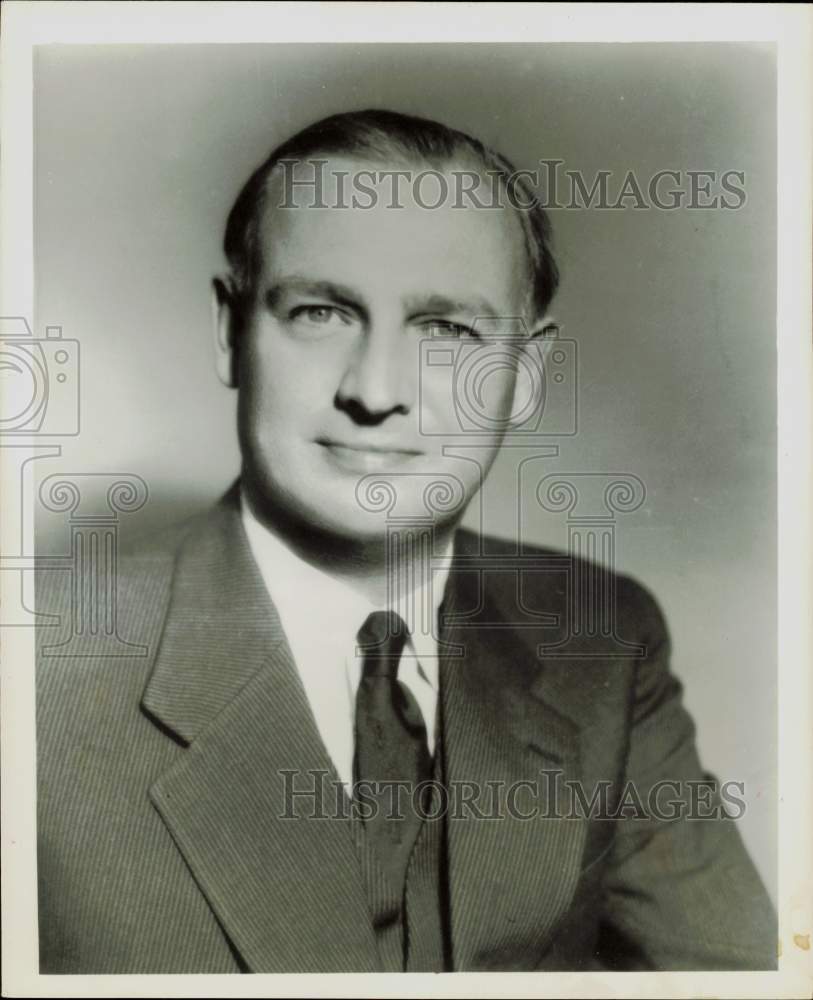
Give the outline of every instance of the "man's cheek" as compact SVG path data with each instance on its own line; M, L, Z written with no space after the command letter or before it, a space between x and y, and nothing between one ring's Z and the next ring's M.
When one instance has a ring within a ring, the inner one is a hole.
M460 373L444 372L423 379L421 397L421 428L423 433L459 436L489 436L503 430L512 410L515 374L504 362L497 359L469 378L461 377Z
M297 372L289 368L279 361L265 360L264 364L256 368L249 386L251 399L257 411L267 417L289 418L296 413L297 409L302 409L310 398L308 387L300 383Z
M429 436L440 434L459 434L461 430L458 393L453 372L449 370L423 372L420 388L420 429L422 434Z

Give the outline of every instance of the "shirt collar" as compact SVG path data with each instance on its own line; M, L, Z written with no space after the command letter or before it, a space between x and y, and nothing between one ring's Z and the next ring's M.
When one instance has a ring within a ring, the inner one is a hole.
M328 652L352 647L359 629L370 613L381 609L348 584L305 561L258 521L245 498L241 494L241 517L251 550L271 598L279 613L282 625L297 660L301 654L311 656L320 649ZM408 625L411 643L424 675L436 691L438 686L437 631L438 615L450 569L453 546L451 540L444 556L432 561L432 581L422 580L413 591L390 603ZM431 606L432 629L420 625Z

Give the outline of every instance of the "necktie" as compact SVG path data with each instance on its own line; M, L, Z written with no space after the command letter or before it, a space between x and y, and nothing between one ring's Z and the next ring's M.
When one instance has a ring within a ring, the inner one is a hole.
M354 781L366 783L359 790L359 801L364 800L367 808L361 815L369 842L394 889L400 893L403 888L409 856L422 822L418 785L431 778L431 763L422 713L409 688L397 679L399 662L408 634L405 624L397 614L390 612L372 612L358 633L358 644L364 657L361 677L356 698ZM396 783L403 783L400 793Z

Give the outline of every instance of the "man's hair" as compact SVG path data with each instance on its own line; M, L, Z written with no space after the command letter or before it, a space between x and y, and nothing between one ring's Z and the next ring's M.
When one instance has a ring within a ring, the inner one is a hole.
M558 286L559 274L551 249L551 227L548 217L525 178L508 159L470 135L431 120L381 109L370 109L329 116L310 125L273 150L246 182L229 214L224 239L224 251L231 270L231 292L241 302L253 297L262 262L259 232L271 172L282 161L302 161L323 154L352 156L367 160L416 162L436 168L447 166L453 161L471 161L482 171L498 177L520 218L531 270L531 300L536 317L543 316Z

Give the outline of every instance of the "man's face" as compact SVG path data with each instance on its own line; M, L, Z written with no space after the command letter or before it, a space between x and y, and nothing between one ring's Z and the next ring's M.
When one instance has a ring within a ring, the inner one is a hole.
M384 536L388 517L420 523L453 524L478 490L499 449L515 396L517 348L493 332L496 318L523 316L527 299L528 266L520 222L513 209L452 208L452 196L439 209L426 209L413 200L410 185L402 185L401 208L392 208L390 188L381 186L375 208L334 207L341 199L330 183L335 171L356 171L372 165L336 157L325 165L325 200L332 208L314 208L312 189L295 189L295 207L281 209L282 183L272 181L260 231L262 263L254 298L243 313L238 351L239 427L245 487L256 512L272 521L279 512L299 523L348 539ZM418 196L431 203L428 185Z

